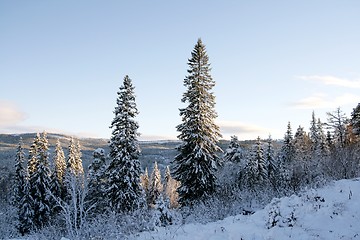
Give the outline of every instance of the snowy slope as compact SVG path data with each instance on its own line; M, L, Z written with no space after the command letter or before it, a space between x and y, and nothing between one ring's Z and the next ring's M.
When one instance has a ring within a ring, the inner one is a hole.
M238 215L234 217L229 217L221 221L205 224L190 224L179 226L171 226L167 228L159 228L153 232L145 232L132 237L132 239L179 239L230 240L275 239L292 239L296 240L313 239L360 239L360 179L355 179L351 180L343 180L335 182L326 187L316 190L309 190L298 196L285 197L280 199L275 199L263 209L250 216Z

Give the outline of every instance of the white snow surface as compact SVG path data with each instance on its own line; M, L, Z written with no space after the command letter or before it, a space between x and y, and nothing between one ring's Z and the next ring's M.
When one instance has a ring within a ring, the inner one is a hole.
M158 239L199 240L260 240L264 239L268 240L287 239L297 240L312 239L322 239L326 240L337 239L360 239L360 178L349 180L342 180L332 183L321 189L305 191L301 194L274 200L263 209L258 211L252 215L238 215L230 217L220 221L203 224L196 223L192 224L170 226L166 228L158 228L152 232L144 232L130 237L134 240Z

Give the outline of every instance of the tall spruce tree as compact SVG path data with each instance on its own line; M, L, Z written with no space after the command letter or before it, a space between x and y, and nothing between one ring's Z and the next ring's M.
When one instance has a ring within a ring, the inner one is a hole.
M33 208L34 216L33 220L36 227L41 228L47 224L49 219L51 208L51 197L49 193L50 187L51 175L49 164L48 142L46 133L45 131L38 142L36 138L35 141L38 144L37 149L37 160L35 166L35 171L31 177L30 175L30 191L33 201Z
M117 105L114 112L115 116L111 124L112 134L110 141L110 164L106 171L107 180L105 190L111 209L117 212L126 212L136 210L143 202L142 195L142 191L140 183L140 178L141 170L138 158L140 151L137 138L139 134L137 131L139 126L135 119L138 113L135 100L134 87L131 80L128 76L125 76L123 83L118 92Z
M210 74L210 65L205 46L199 38L191 54L192 56L188 61L188 75L184 80L184 85L188 89L183 95L182 102L188 104L186 108L180 109L180 115L182 118L182 123L176 127L180 134L178 137L182 142L178 149L180 153L175 157L174 164L174 178L182 183L178 190L179 194L179 200L182 205L188 205L197 200L203 199L212 194L215 190L215 184L216 178L215 174L219 160L215 152L222 151L218 145L218 140L221 136L219 128L214 122L217 115L215 111L215 97L211 90L216 85Z

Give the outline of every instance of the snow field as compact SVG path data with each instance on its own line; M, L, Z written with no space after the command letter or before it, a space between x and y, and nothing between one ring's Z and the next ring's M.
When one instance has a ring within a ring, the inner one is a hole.
M340 239L348 240L353 239L360 239L360 179L353 179L351 180L341 180L333 183L323 188L315 190L307 190L298 196L294 195L278 199L276 198L263 209L258 211L252 215L239 215L226 218L220 221L203 224L190 224L171 226L164 228L158 228L152 232L144 232L133 236L129 239L145 240L147 239L210 240L267 240L290 239L296 240L313 239L325 239L323 240Z

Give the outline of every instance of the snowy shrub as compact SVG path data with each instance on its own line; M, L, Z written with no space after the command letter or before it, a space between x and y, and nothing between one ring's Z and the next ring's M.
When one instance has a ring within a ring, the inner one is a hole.
M269 204L267 208L268 214L268 219L266 225L268 229L269 229L276 226L281 227L294 227L295 224L297 219L295 210L296 211L298 204L299 197L293 196L290 198L286 197L287 201L281 201L280 199L276 198ZM291 203L291 205L287 205L287 203ZM292 202L295 202L295 205L292 204Z
M160 227L163 226L172 225L173 223L173 218L172 213L169 208L170 207L170 203L167 197L164 201L164 199L162 195L160 195L156 202L155 206L154 217L155 225Z

